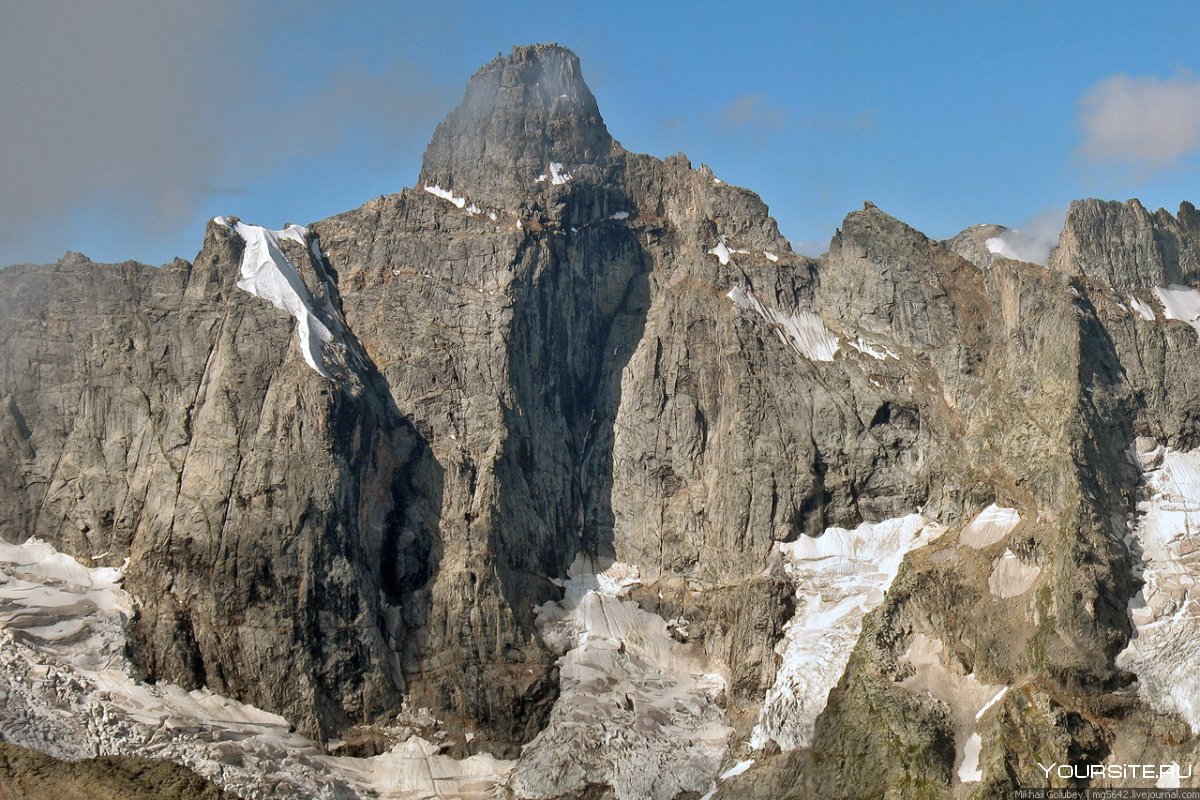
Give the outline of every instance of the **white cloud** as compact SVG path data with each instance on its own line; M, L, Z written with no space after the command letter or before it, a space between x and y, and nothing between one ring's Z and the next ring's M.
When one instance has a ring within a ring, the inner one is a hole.
M334 53L315 68L306 48L264 44L260 31L276 24L270 4L235 4L229 0L200 3L136 0L108 3L42 0L36 3L0 1L0 187L0 265L24 261L49 261L71 248L103 258L94 248L131 246L107 258L144 258L150 242L197 242L214 197L276 192L301 169L331 171L391 167L399 154L420 151L439 117L454 104L454 93L437 82L435 73L400 58L388 63L365 62L350 51ZM221 212L242 214L242 201L222 204ZM196 251L175 249L175 255L190 256Z
M1136 77L1120 74L1109 77L1090 87L1080 99L1079 127L1084 135L1080 151L1089 161L1161 169L1179 166L1183 157L1200 152L1200 77L1184 73L1163 80L1155 76Z
M986 243L989 251L1005 258L1037 264L1044 264L1058 240L1065 218L1066 210L1062 208L1047 208L1039 212L1017 228L1009 228L996 237L988 239Z

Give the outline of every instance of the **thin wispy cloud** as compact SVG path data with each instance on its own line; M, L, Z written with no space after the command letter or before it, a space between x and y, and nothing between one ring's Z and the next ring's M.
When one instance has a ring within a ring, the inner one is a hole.
M829 246L832 235L828 238L809 240L791 240L790 243L793 251L799 254L813 258L817 258L829 250Z
M289 103L275 103L255 109L231 128L232 157L267 170L292 159L327 155L354 143L356 160L384 164L393 162L402 148L419 151L438 121L452 109L458 98L453 86L446 85L416 64L397 58L380 71L358 66L342 68L310 92Z
M805 129L817 133L841 136L856 136L874 133L878 128L878 116L873 110L864 110L854 113L845 114L833 112L807 115L799 120L799 125Z
M74 218L102 219L108 235L133 241L203 228L197 217L217 197L243 197L289 171L347 165L390 166L400 154L420 151L434 125L454 104L462 87L444 85L426 68L400 56L380 65L349 51L325 71L302 72L311 85L278 83L303 55L287 52L268 61L255 32L271 18L269 8L238 9L228 0L198 3L127 0L113 4L75 3L62 0L29 3L0 1L5 20L0 39L0 186L0 265L30 258L45 260L64 250Z
M784 128L788 118L786 111L780 107L770 104L757 94L739 95L722 108L718 117L721 127L730 132L740 133L745 132L765 133L778 131Z
M1154 172L1177 169L1185 165L1187 157L1200 153L1200 77L1184 73L1166 79L1150 76L1136 77L1120 74L1105 78L1088 89L1080 99L1078 123L1083 138L1078 151L1091 165L1127 168L1139 172Z

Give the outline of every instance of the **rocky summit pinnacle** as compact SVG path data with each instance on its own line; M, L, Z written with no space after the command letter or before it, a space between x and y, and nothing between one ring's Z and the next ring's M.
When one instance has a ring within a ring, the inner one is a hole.
M557 800L1002 797L1045 780L1040 764L1193 764L1200 755L1200 545L1200 219L1188 203L1177 214L1094 200L1076 202L1046 267L997 255L988 243L1004 229L982 225L939 243L869 203L850 214L820 260L794 254L759 197L676 155L663 160L624 151L609 135L571 51L537 44L485 65L430 143L419 185L305 227L214 217L193 263L103 265L78 257L0 270L0 739L72 762L99 754L174 760L242 797Z
M1136 200L1121 203L1089 199L1071 202L1058 247L1049 265L1071 274L1081 275L1117 289L1146 288L1200 281L1200 215L1191 203L1183 202L1176 217L1163 209L1151 213ZM1109 243L1114 240L1130 242L1132 249L1129 258L1114 258Z
M577 55L562 46L551 44L515 48L507 57L498 57L471 77L462 103L437 128L424 157L420 182L471 196L494 206L528 192L538 177L598 165L608 158L613 142L602 119L595 99L584 80ZM550 163L563 165L551 172Z

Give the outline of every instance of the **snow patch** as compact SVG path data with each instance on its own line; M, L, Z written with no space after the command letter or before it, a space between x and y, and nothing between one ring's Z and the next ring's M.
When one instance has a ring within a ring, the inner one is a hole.
M717 245L707 251L705 254L716 255L721 265L729 265L731 253L723 237L720 237Z
M1129 603L1129 614L1137 633L1115 660L1118 667L1137 673L1140 694L1159 712L1178 714L1189 724L1193 735L1200 735L1200 450L1182 452L1141 442L1137 457L1143 469L1144 500L1138 503L1139 518L1131 534L1135 549L1140 548L1144 569L1144 586Z
M1006 549L1003 555L993 562L993 569L988 582L990 593L1003 599L1015 597L1025 594L1034 584L1041 573L1041 567L1035 564L1027 565L1010 550Z
M466 201L465 197L456 196L449 190L444 189L439 186L435 185L433 186L425 186L424 190L429 193L450 202L460 209L464 208Z
M964 783L980 782L984 776L979 766L979 758L982 747L981 735L977 732L973 732L968 738L963 747L961 764L958 769L957 774L960 781Z
M846 340L848 345L859 352L880 361L890 358L898 360L899 356L884 345L880 345L880 349L876 348L859 336L855 341Z
M726 780L730 778L744 773L755 763L755 759L750 759L739 762L734 766L724 772L719 776L719 780Z
M739 287L735 286L726 295L734 304L739 310L753 310L755 307L746 291L744 291Z
M973 673L961 674L947 666L943 642L922 634L916 634L901 659L914 667L914 674L900 682L901 686L914 693L930 697L945 704L949 709L957 747L955 766L958 779L964 783L979 782L983 778L979 762L983 739L976 729L976 723L1007 694L1008 687L983 684Z
M1165 318L1183 321L1200 333L1200 291L1189 287L1174 284L1168 287L1155 287L1153 291L1162 306Z
M762 251L763 256L768 260L772 262L778 262L779 258L777 254L769 251Z
M1155 314L1152 308L1147 304L1138 299L1135 295L1130 294L1129 298L1131 307L1145 320L1151 322L1155 320Z
M841 677L861 631L863 617L882 603L906 553L938 538L946 529L915 514L876 523L863 523L853 530L829 528L819 537L802 536L794 542L775 545L785 570L796 586L796 610L775 650L783 658L773 686L768 692L749 741L752 748L761 749L773 740L785 751L810 746L817 717L825 707L828 694Z
M300 226L290 225L281 231L273 231L260 226L238 222L234 230L245 241L237 287L268 302L289 314L297 321L297 335L302 355L306 363L321 376L330 377L324 366L323 348L333 337L330 331L315 314L313 298L299 273L281 250L279 238L287 238L304 244L307 230Z
M725 687L724 679L706 670L702 651L671 637L667 621L622 596L639 581L636 568L614 562L603 564L581 554L570 567L563 600L539 606L536 623L545 643L560 653L560 692L547 725L525 748L509 783L518 798L558 797L581 791L592 783L612 786L618 800L668 800L683 792L702 793L710 787L725 754L730 729L716 700Z
M988 711L1001 700L1007 693L1010 687L1004 686L976 713L975 717L976 721L982 720Z
M291 240L303 246L307 245L307 239L308 231L307 227L293 224L287 224L283 230L277 232L278 238Z
M988 579L988 591L1004 600L1023 595L1037 582L1038 576L1042 575L1042 568L1035 564L1027 564L1016 556L1010 549L1004 549L1004 555L992 562L991 575Z
M550 162L549 167L552 185L561 185L571 180L571 174L563 168L563 164L558 162Z
M752 290L734 287L726 295L739 310L753 311L772 326L780 340L803 357L813 361L833 361L839 347L838 340L825 326L820 317L810 311L802 310L789 314L763 304L754 294Z
M227 228L231 228L231 222L229 218L224 216L217 216L212 219L212 222L220 226Z
M1163 769L1160 773L1159 777L1155 785L1156 788L1165 789L1176 789L1181 788L1181 784L1180 767L1178 763L1173 763L1173 769Z
M570 172L564 169L563 163L558 162L550 162L548 166L549 174L545 173L539 174L534 183L543 183L549 178L553 185L560 185L564 184L572 179Z
M959 544L976 549L983 549L1001 540L1011 532L1020 521L1019 513L1014 509L1001 507L993 503L981 511L960 533Z
M621 212L616 212L610 215L609 219L614 220L627 220L630 216L629 212L625 211L619 211Z

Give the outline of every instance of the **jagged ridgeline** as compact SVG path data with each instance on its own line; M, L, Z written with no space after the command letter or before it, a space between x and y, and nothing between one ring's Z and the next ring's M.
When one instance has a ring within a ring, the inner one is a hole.
M1200 733L1200 546L1200 215L1186 203L1176 217L1131 203L1076 202L1046 266L1004 259L997 226L977 226L946 242L933 241L869 204L849 215L820 260L794 254L759 198L677 155L663 160L626 151L609 134L574 53L542 44L499 57L472 77L461 105L435 130L417 186L303 228L215 218L193 263L98 265L74 253L56 264L0 270L0 738L66 760L107 754L171 759L246 797L780 798L1003 797L1016 785L1189 785ZM1169 765L1136 781L1081 776L1077 765Z

